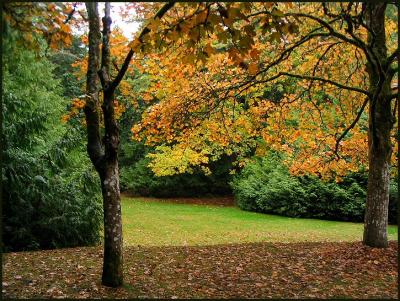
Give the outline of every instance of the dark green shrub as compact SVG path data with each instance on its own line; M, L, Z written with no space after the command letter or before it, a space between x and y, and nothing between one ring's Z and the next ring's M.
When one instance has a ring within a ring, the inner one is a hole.
M295 217L304 217L362 222L364 217L366 194L367 176L363 173L352 174L344 178L342 182L325 182L318 178L313 176L296 177L291 175L286 167L281 162L279 154L270 153L267 157L255 159L253 163L249 164L235 177L231 183L237 205L244 210L263 212ZM389 222L396 222L397 185L391 184L389 212Z
M44 248L69 247L99 243L102 217L99 183L97 176L86 154L84 141L85 135L84 130L60 122L61 115L65 113L66 101L61 97L62 91L57 80L53 77L51 64L44 58L35 58L31 52L17 48L10 42L11 36L4 40L3 65L3 123L2 144L3 148L2 189L2 203L3 243L6 250L22 250Z
M89 169L85 171L79 170L71 175L61 174L53 178L48 181L48 189L45 196L41 200L40 207L34 209L39 211L43 217L34 224L41 233L35 233L36 237L40 237L39 241L41 246L47 246L54 248L69 246L92 245L99 243L102 215L101 198L98 189L97 176Z
M126 190L134 194L142 196L165 197L191 197L209 195L226 195L231 193L229 185L230 178L229 167L231 161L225 158L211 165L212 174L208 176L199 171L192 174L183 174L168 176L156 177L148 166L149 158L142 158L137 162L127 166L121 166L121 190Z
M296 177L305 191L304 201L307 205L307 209L304 216L331 219L336 219L350 221L362 221L363 219L365 206L366 192L357 182L348 181L345 185L342 183L329 182L327 183L316 177L304 176L306 177Z
M206 185L199 177L193 176L179 175L159 177L155 176L151 169L147 167L149 160L148 158L143 158L133 165L133 168L123 167L121 171L121 184L128 189L131 193L142 196L167 197L173 197L192 196L204 194L207 190Z
M296 178L290 176L288 170L281 164L275 164L279 160L279 156L275 154L271 154L271 156L256 160L256 162L247 165L238 176L235 177L231 183L237 205L241 208L245 210L279 214L295 217L303 216L307 209L306 205L304 202L305 192ZM289 198L292 202L287 202Z
M392 181L390 185L389 198L389 223L398 224L399 219L398 210L398 201L399 197L398 190L399 185L398 181Z

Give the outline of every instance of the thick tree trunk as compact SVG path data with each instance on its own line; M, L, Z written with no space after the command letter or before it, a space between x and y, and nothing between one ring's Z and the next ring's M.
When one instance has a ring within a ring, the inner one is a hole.
M369 129L368 133L369 157L369 172L363 244L373 247L384 247L388 246L387 235L390 174L390 164L392 149L390 135L393 125L393 118L391 110L391 103L388 97L390 94L390 85L391 77L388 70L384 70L387 58L384 18L386 5L385 3L375 3L371 2L366 4L366 23L373 33L369 32L368 45L373 58L367 63L367 71L369 75L370 92L372 96L369 106Z
M369 171L367 197L364 230L364 236L363 240L364 244L373 247L385 247L388 245L387 236L388 212L389 196L390 170L390 162L392 149L390 139L390 134L392 126L391 117L391 109L390 104L385 103L385 101L378 99L374 113L370 107L369 143ZM375 114L375 126L372 126L372 114ZM376 136L374 139L373 128L375 128Z

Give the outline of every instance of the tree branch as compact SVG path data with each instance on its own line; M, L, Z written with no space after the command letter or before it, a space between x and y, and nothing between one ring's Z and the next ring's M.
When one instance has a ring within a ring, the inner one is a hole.
M109 74L110 68L111 53L110 52L110 44L111 24L112 22L110 14L110 2L105 2L105 13L103 18L102 19L103 26L102 37L102 48L101 65L101 69L105 69L105 73Z
M318 17L302 13L288 13L284 15L287 16L300 17L307 18L313 20L317 22L329 31L330 35L335 37L343 41L353 45L363 50L369 62L375 65L376 64L376 60L375 59L368 49L367 45L360 39L354 35L350 34L353 38L350 38L334 30L334 28L326 21Z
M330 44L317 61L315 65L314 66L312 73L312 76L315 76L317 69L319 65L319 64L327 54L330 50L331 49L335 46L342 43L343 42L336 42L331 44ZM312 88L314 82L312 81L311 80L308 89L309 93L309 95Z
M62 23L66 24L72 19L74 12L75 14L77 3L74 3L73 5L73 9L71 11L67 16L66 20Z
M100 47L100 25L97 4L94 2L86 3L88 15L89 25L89 49L88 64L86 88L86 101L84 109L86 121L88 142L87 145L87 149L90 159L97 170L100 171L102 167L101 163L104 156L103 146L101 142L99 129L100 125L100 121L98 109L99 105L98 85L98 80L97 71L99 67Z
M272 62L262 69L256 74L252 77L254 78L258 75L262 73L264 73L274 66L279 64L285 57L286 55L290 55L292 51L306 42L316 37L324 37L329 36L329 33L314 33L312 34L308 34L300 39L299 41L294 44L290 47L284 50L276 60Z
M123 64L118 73L116 77L112 82L110 86L110 89L114 90L119 84L120 83L128 68L132 57L133 57L134 52L132 48L131 48L126 57ZM175 2L173 1L174 2L169 2L162 7L154 16L153 19L159 18L160 19L163 17L166 12L174 6ZM139 40L142 41L142 39L146 34L150 32L150 30L147 26L143 28L138 37Z
M120 70L118 66L116 61L114 59L112 62L114 67L117 71L118 73Z
M315 21L321 25L329 31L330 35L334 36L344 41L361 48L366 48L366 47L365 43L355 40L352 39L334 30L334 28L326 21L318 17L302 13L288 13L284 15L286 16L301 17L310 19Z
M341 141L348 133L351 129L355 127L355 126L359 120L365 108L369 101L369 97L368 99L367 97L360 109L356 117L350 125L345 130L336 141L335 147L334 154L340 159L338 152L339 145Z
M319 77L314 76L310 76L295 74L290 73L286 72L280 72L280 74L284 75L301 79L312 80L324 82L338 87L344 89L357 92L364 94L369 97L371 97L371 95L368 91L358 88L344 85L334 81L327 79Z
M398 99L396 98L400 95L397 93L392 94L388 95L386 99L387 101L391 101L393 99Z
M87 22L88 20L88 16L85 16L83 11L78 10L79 15L81 16L83 20Z

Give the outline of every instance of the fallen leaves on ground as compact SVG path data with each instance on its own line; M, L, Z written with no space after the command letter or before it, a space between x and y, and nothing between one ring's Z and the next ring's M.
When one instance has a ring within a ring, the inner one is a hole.
M115 289L101 286L102 256L102 247L77 248L3 254L3 298L202 298L371 298L397 298L397 242L391 242L386 250L366 247L358 243L259 243L209 246L163 247L126 247L124 255L124 268L125 286Z

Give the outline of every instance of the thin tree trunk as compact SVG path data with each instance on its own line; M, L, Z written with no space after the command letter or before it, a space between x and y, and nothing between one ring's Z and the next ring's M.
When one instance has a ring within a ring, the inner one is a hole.
M375 247L384 247L388 246L387 235L390 174L390 164L392 149L390 135L393 125L393 116L391 110L391 103L387 96L390 94L390 82L392 77L388 74L387 70L382 69L386 62L387 56L384 18L385 18L386 3L375 3L371 2L366 4L366 23L373 33L369 32L368 45L374 56L374 61L369 61L367 65L367 71L369 75L370 92L373 96L369 105L369 129L368 133L369 159L369 171L367 195L364 229L363 243L368 246Z
M86 3L89 21L89 51L87 81L87 92L88 96L86 101L85 110L88 138L88 143L87 148L89 156L92 162L99 174L101 182L103 200L104 222L104 248L103 265L102 284L107 286L116 287L122 285L123 281L123 245L121 211L119 181L118 153L119 141L119 129L116 123L113 104L114 96L114 90L110 88L109 72L110 58L109 40L111 20L110 15L110 4L106 3L105 15L103 19L103 44L101 54L101 69L99 68L100 52L100 21L98 13L97 3ZM101 108L103 113L105 132L103 139L100 141L99 118L99 102L98 95L99 89L98 85L99 79L99 73L103 90L103 100Z
M86 93L87 95L84 109L85 115L88 141L87 146L87 151L90 158L97 171L100 172L101 160L104 154L104 153L100 137L99 124L100 124L99 117L99 95L98 86L99 82L97 72L99 70L100 54L100 41L101 37L100 28L100 23L98 13L97 2L86 3L89 22L89 38L88 65L86 85Z
M118 161L108 163L102 176L101 174L104 216L104 250L103 265L102 284L107 286L116 287L122 285L123 281L123 245L122 230L121 207L120 199Z
M102 281L103 285L114 287L122 285L123 281L123 244L122 229L121 206L119 182L118 150L120 141L119 136L119 129L115 117L113 101L114 101L114 90L110 88L110 43L109 45L111 31L110 2L105 2L105 14L102 19L103 23L102 59L101 68L99 71L100 79L103 89L103 101L102 108L104 119L105 134L103 140L105 151L105 167L104 172L100 175L102 182L103 203L104 217L104 256Z
M127 70L133 54L132 48L128 53L123 64L113 81L110 77L110 38L111 30L110 3L105 1L105 14L103 18L103 36L101 54L101 68L99 68L100 52L100 23L97 2L86 2L89 24L89 50L87 80L87 96L84 110L86 118L88 141L87 148L90 159L99 174L101 181L104 215L104 248L102 285L117 287L123 284L123 247L121 205L119 183L118 148L120 141L120 131L115 118L114 105L114 92ZM103 101L101 107L103 113L104 127L104 137L100 140L99 97L99 78L103 93ZM175 3L170 2L165 5L155 14L154 18L161 18ZM139 40L150 31L146 26L139 35Z

